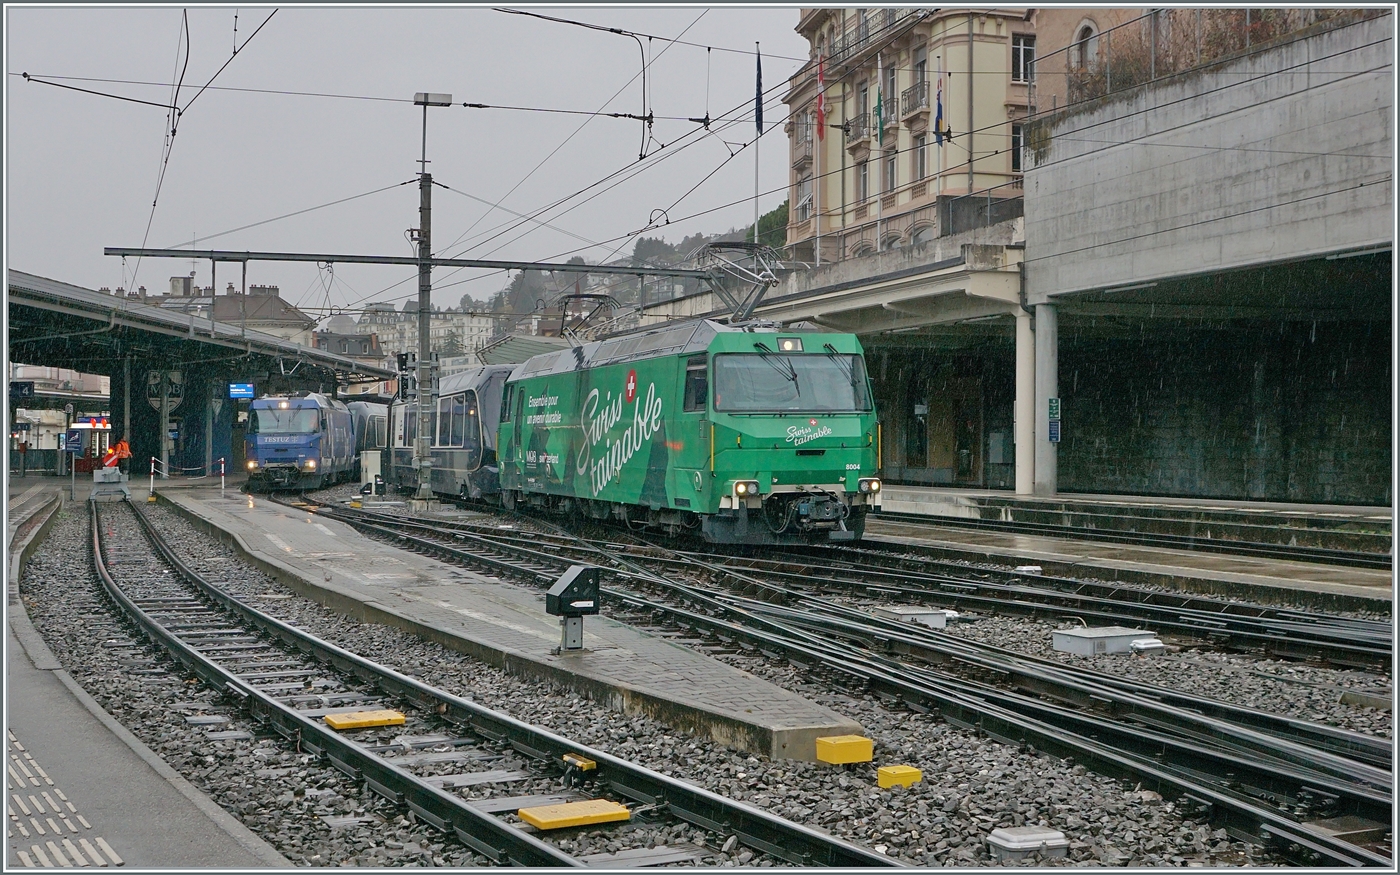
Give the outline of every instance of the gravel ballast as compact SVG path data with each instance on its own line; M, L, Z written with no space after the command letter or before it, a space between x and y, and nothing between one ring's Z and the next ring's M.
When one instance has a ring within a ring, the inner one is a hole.
M1081 766L982 738L932 717L890 708L766 657L719 657L861 721L875 742L875 763L849 767L763 759L686 736L654 720L615 713L572 693L512 677L483 663L394 629L359 623L294 594L162 505L145 508L158 528L199 573L287 622L435 686L612 753L922 866L992 866L985 837L998 826L1044 825L1064 831L1071 844L1067 859L1031 861L1037 865L1221 866L1269 864L1262 851L1188 818L1173 802L1088 772ZM229 728L259 729L196 684L133 673L103 641L116 634L86 627L97 612L92 575L72 575L72 557L86 550L86 513L70 506L36 556L21 587L27 607L55 653L100 703L195 784L296 862L308 865L480 865L487 861L281 741L260 736L245 742L210 742L198 727L189 727L172 704L200 699L230 715ZM906 763L922 770L924 779L910 788L878 789L874 766ZM1015 630L991 619L949 629L952 634L987 635L1004 647ZM739 846L710 859L708 865L772 866L772 859ZM575 853L605 850L606 835L572 837ZM322 817L355 814L374 822L332 830ZM1137 660L1142 671L1168 671L1170 660ZM1192 677L1212 673L1223 686L1239 672L1216 672L1208 665ZM1048 628L1031 623L1019 633L1049 639ZM696 840L684 827L669 840Z

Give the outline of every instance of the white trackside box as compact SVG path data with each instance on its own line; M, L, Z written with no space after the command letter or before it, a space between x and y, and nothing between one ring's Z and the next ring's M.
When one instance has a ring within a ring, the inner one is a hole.
M1132 642L1154 638L1154 633L1144 630L1139 630L1116 627L1078 628L1052 631L1052 641L1054 650L1084 656L1125 653L1132 653Z
M937 629L945 629L950 611L942 609L914 606L879 606L872 608L872 613L882 618L902 622L918 623Z
M1038 852L1046 857L1066 857L1069 843L1063 832L1046 827L1030 826L1002 828L994 829L987 839L990 851L998 860L1019 860Z
M366 450L361 452L360 457L361 485L374 483L376 477L382 475L381 462L381 450Z

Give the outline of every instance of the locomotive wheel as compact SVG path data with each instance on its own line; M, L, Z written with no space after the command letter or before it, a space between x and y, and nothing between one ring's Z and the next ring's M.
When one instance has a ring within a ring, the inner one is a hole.
M509 511L515 511L517 503L517 498L514 490L503 490L501 494L501 500L503 508Z

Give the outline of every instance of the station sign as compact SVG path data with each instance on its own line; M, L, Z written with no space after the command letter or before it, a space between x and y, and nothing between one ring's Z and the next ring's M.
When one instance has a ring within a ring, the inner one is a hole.
M255 397L254 384L250 383L234 383L232 382L228 384L229 399L252 399Z
M32 399L34 395L35 381L9 381L9 395L12 400L21 400Z
M22 421L17 423L17 427L18 431L22 432L26 432L31 430L31 423L26 421Z
M82 430L69 428L66 432L63 451L73 453L78 453L82 452Z
M1048 423L1048 438L1049 442L1054 443L1060 442L1061 436L1061 424L1059 420L1053 420Z
M1048 398L1048 419L1052 421L1061 420L1061 410L1060 399L1056 397Z

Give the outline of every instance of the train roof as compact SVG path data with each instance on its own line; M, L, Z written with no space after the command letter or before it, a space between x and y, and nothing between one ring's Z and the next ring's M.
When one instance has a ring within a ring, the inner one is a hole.
M755 333L774 334L808 335L819 332L805 331L780 332L776 326L761 324L731 325L710 320L697 320L592 342L581 346L538 355L515 367L510 376L512 380L569 372L623 362L667 355L684 355L709 351L717 338ZM850 334L830 334L834 337L853 338Z
M327 397L324 394L313 392L291 394L268 394L251 402L250 407L259 405L263 402L302 402L294 406L301 407L308 406L347 409L340 400Z
M481 383L493 376L501 374L508 374L518 366L514 364L492 364L469 368L440 378L437 395L442 396L473 388L478 388Z

